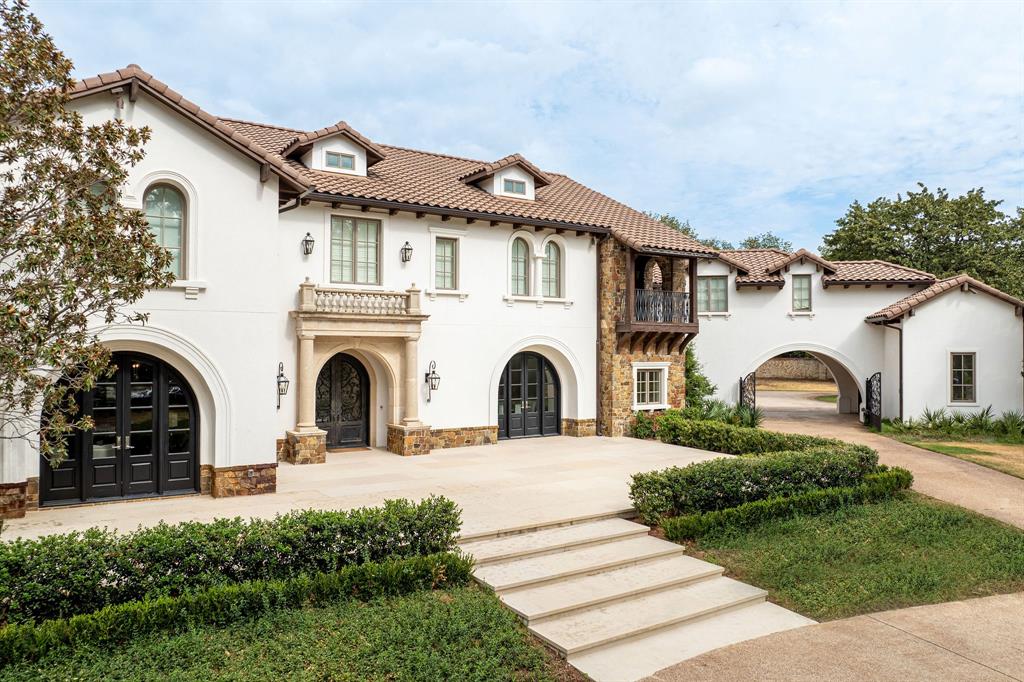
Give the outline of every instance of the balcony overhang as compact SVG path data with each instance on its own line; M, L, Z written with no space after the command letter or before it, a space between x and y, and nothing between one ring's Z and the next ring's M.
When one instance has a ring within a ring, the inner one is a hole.
M430 315L423 314L420 307L420 290L414 287L404 291L387 291L344 289L318 285L308 281L300 285L299 307L291 313L296 322L296 335L326 336L419 337L422 322L428 319Z

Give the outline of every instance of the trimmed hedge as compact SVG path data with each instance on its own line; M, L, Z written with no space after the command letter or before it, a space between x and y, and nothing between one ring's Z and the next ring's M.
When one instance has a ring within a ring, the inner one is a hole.
M629 495L644 524L656 525L666 516L719 510L758 500L793 495L820 488L856 486L878 469L878 454L863 446L830 446L792 452L776 452L754 457L722 458L653 472L633 474Z
M345 511L302 510L267 520L219 519L209 523L189 522L174 525L162 524L123 535L101 529L0 543L0 623L39 621L93 612L106 606L165 596L176 596L217 586L260 580L285 580L304 574L334 573L345 566L452 551L461 522L459 508L444 497L432 497L417 504L406 500L388 500L383 506Z
M449 552L344 567L340 571L309 576L305 575L283 581L253 581L230 585L222 585L176 597L163 596L155 599L108 606L96 612L37 624L12 624L0 629L0 665L26 660L35 660L62 648L83 644L98 646L125 641L143 634L166 630L180 631L203 625L223 625L259 616L267 611L320 605L346 598L369 598L399 595L421 590L466 585L470 579L472 562L466 557Z
M677 541L696 538L721 528L747 528L774 519L809 514L819 514L846 506L875 502L891 497L901 490L909 489L913 481L912 473L899 467L865 476L864 482L857 486L813 490L788 497L777 497L751 502L721 510L662 519L662 524L666 537L670 540Z
M668 410L657 418L653 431L658 439L666 443L720 452L727 454L759 454L782 451L797 451L828 446L847 447L851 445L838 440L805 435L783 433L747 427L742 427L715 421L688 419L680 410Z

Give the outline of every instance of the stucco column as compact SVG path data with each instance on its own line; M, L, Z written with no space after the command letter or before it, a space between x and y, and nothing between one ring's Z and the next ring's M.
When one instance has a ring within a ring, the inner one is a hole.
M404 413L402 424L406 426L418 426L420 422L418 416L418 336L405 337L404 356L403 362L404 366Z
M314 342L315 336L310 333L299 333L298 390L297 396L298 404L298 416L297 431L313 431L317 430L315 422L315 388L316 378L315 371Z

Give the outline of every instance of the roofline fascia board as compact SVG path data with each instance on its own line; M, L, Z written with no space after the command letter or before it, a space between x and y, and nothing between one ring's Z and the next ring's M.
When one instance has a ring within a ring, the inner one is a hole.
M144 91L156 100L173 111L189 118L197 125L239 152L261 165L266 164L267 160L256 152L228 137L184 107L175 103L137 77L133 76L128 78L80 91L69 93L69 100L75 100L111 90L120 87L129 86L130 92ZM282 172L271 163L270 170L281 179L297 190L304 191L311 190L310 186L300 184Z
M488 220L535 227L568 230L598 234L611 234L610 228L582 224L542 220L530 218L491 213L454 209L402 202L311 192L306 198L310 200L325 203L342 203L362 207L402 210L441 216L479 220Z
M839 280L833 279L825 280L823 277L823 288L828 288L832 286L880 285L893 284L920 285L929 286L935 283L935 280L899 280L895 279L883 280Z
M717 253L705 253L692 251L637 247L631 247L630 248L639 254L643 255L700 258L715 260L720 259Z
M741 282L737 281L736 284L737 289L741 288L756 287L776 287L780 289L784 287L784 281L772 282Z

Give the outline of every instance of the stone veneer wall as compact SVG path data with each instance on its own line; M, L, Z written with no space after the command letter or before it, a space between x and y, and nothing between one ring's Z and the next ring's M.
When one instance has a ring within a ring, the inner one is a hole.
M213 497L244 496L276 492L276 479L277 463L271 464L257 464L218 468L213 468L211 491Z
M398 425L389 424L387 428L387 450L397 455L408 456L426 454L430 452L432 444L431 430L428 426L414 427L405 427Z
M0 519L17 518L21 518L25 516L27 505L27 494L26 496L27 482L22 482L16 483L0 483Z
M595 436L597 431L597 419L579 419L563 418L561 426L561 434L565 436L578 437L586 437Z
M826 366L815 358L803 358L777 357L764 362L756 371L757 379L798 379L832 381L832 376Z
M632 363L637 362L669 362L667 398L670 407L683 407L685 400L685 353L665 355L623 352L618 351L616 325L620 312L620 297L632 283L628 282L628 248L615 239L608 236L600 244L600 265L601 289L599 302L600 310L600 389L601 402L599 419L601 434L605 436L621 436L630 434L633 420L633 384ZM665 288L680 291L684 290L685 270L676 258L669 269L667 262L662 265Z
M295 465L310 464L317 464L326 462L326 431L308 433L288 431L283 445L278 439L277 461L284 461Z
M478 445L493 444L497 443L498 426L490 426L438 429L432 429L430 433L431 437L431 446L435 449L461 447Z

